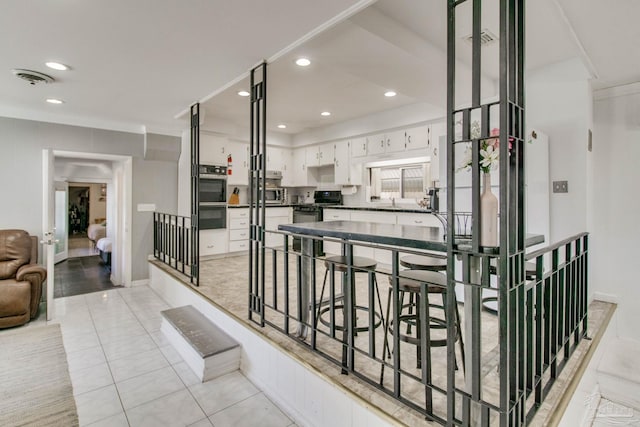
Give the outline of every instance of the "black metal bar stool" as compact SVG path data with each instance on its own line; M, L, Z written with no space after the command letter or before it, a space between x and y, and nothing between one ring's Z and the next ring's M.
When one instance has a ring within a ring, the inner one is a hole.
M377 264L375 260L366 257L354 256L352 265L354 274L361 273L365 273L369 275L369 283L372 287L369 291L369 306L355 305L354 310L368 313L369 320L366 324L359 326L355 323L354 331L355 333L367 331L372 331L384 324L383 311L375 271ZM328 301L323 300L328 275L333 265L333 270L346 274L348 271L348 261L346 256L331 256L324 259L325 269L326 267L319 301L316 306L317 310L316 323L313 328L317 328L317 321L330 328L333 333L334 330L343 331L346 326L335 322L335 310L345 310L344 303L340 304L330 304L331 297ZM378 304L379 312L374 309L373 292L375 292ZM334 301L341 300L345 300L343 295L334 295ZM325 318L325 313L330 313L330 321Z
M482 298L482 307L484 311L497 315L498 311L494 308L486 304L494 302L497 304L498 299L497 294L494 296L487 296ZM525 280L534 280L536 277L536 262L525 262ZM494 263L492 263L489 268L489 273L492 275L497 275L497 269ZM490 288L484 288L488 291L493 291L497 292L499 289L492 287Z
M428 327L426 344L427 358L429 365L423 368L427 370L427 377L431 378L430 360L431 356L431 347L447 346L447 339L431 339L431 330L447 330L446 308L447 281L444 273L425 270L405 270L400 272L398 285L400 308L398 319L388 320L387 332L393 334L393 322L397 321L407 325L405 332L401 332L399 337L400 341L416 345L417 363L417 368L421 368L421 346L420 292L421 284L427 284L427 295L436 294L442 295L442 306L430 301L426 302L426 314L428 318ZM463 370L465 360L464 347L461 330L459 313L456 301L455 321L456 331L455 339L459 341ZM389 319L391 306L393 299L392 295L393 289L393 276L389 276L390 283L386 313L386 318ZM385 333L383 352L383 362L380 381L382 384L384 369L384 358L389 351L388 333ZM430 308L442 309L444 314L442 319L430 314ZM408 303L404 304L404 298L407 293L411 296ZM416 333L410 333L413 326Z
M400 265L409 269L414 270L446 271L447 267L447 259L439 257L433 257L426 254L424 255L406 255L400 259Z

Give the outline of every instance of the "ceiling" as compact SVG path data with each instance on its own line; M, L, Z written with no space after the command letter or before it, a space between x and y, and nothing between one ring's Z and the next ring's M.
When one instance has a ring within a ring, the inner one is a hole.
M248 87L241 77L264 58L280 57L269 65L269 129L286 122L285 132L294 133L409 104L425 103L444 110L446 91L446 0L381 0L352 16L352 12L373 1L361 0L271 0L267 2L252 0L201 0L186 2L175 0L52 1L36 0L27 2L15 1L3 2L0 23L4 33L12 36L0 38L0 115L130 131L176 134L187 125L184 119L175 119L193 103L217 94L204 104L206 120L214 117L244 127L248 122L248 99L236 96L237 89ZM636 0L528 0L527 5L527 36L526 63L528 71L572 57L580 57L592 75L595 89L640 81L640 28L635 22L640 14L640 3ZM483 48L483 97L494 96L497 71L497 44ZM462 75L469 63L470 45L460 38L470 32L469 11L460 10L457 38L458 67ZM11 75L12 68L28 68L55 76L57 83L31 86ZM496 12L498 1L484 1L483 27L498 35L497 22L489 16L492 6ZM289 46L336 17L337 24L294 48ZM46 69L44 61L57 60L73 67L65 72ZM292 61L302 54L313 61L306 69L295 66ZM63 105L47 105L43 99L56 96L65 100ZM399 94L391 99L381 95L390 88ZM329 118L318 115L324 109L333 112ZM459 87L469 83L463 79Z

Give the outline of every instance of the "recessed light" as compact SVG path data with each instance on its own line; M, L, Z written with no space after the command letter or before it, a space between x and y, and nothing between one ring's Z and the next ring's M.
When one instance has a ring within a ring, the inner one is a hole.
M53 104L63 104L64 102L64 101L59 99L53 98L49 98L45 100L47 101L46 102Z
M61 63L55 62L46 62L45 65L50 68L53 69L61 71L65 71L70 69L69 68L67 65Z
M394 91L388 91L384 93L384 96L387 97L392 97L396 96L396 92Z
M280 124L276 126L281 129L285 129L287 126L284 124Z
M311 63L309 59L303 57L296 59L296 64L299 66L304 67L308 66Z
M251 94L248 91L242 90L237 93L240 96L245 97L247 97Z
M320 114L323 116L330 116L331 114L330 112L326 111L325 111Z

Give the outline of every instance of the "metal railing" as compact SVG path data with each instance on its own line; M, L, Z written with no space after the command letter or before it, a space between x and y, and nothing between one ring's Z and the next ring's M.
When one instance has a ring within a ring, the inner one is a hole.
M194 259L194 255L192 251L192 234L191 219L188 217L158 212L154 212L153 238L154 244L154 257L173 269L189 277L191 282L194 283L193 268L198 263Z
M578 344L585 335L587 324L587 275L588 235L583 233L522 257L509 259L513 283L524 283L506 290L509 310L498 310L492 314L482 311L482 298L462 302L459 297L449 306L444 294L433 293L433 283L422 282L412 297L429 303L415 305L413 322L393 322L406 314L410 296L401 287L401 258L407 255L434 255L415 249L323 238L324 244L339 243L347 265L327 261L325 257L307 256L290 249L292 233L265 231L282 235L282 247L265 247L265 273L263 290L253 311L257 323L276 329L332 362L342 373L355 376L423 414L426 418L446 425L451 418L455 425L496 425L503 419L530 421ZM470 284L465 278L464 254L456 261L461 268L445 290L450 295L463 295L466 288L495 291L495 284L500 282L496 275L497 254L482 255L479 262L483 278L480 284ZM371 268L353 267L354 257L367 251L386 255L391 262ZM525 278L525 270L518 266L526 259L536 263L536 278ZM499 398L504 380L512 398L508 407L502 406ZM477 397L466 390L470 382L476 383L481 391ZM507 321L510 333L504 335L496 333ZM476 364L481 369L472 371L474 378L469 378L469 363ZM468 320L458 317L469 312L474 325L469 329ZM429 343L445 339L447 346L433 347ZM505 348L510 357L505 363L500 356ZM503 304L504 293L499 291L497 305ZM465 345L477 349L471 355L464 350ZM448 359L448 345L454 350L453 359ZM304 262L310 262L310 271L305 272ZM302 236L310 242L321 238ZM434 329L439 321L441 332ZM431 352L419 351L431 347Z

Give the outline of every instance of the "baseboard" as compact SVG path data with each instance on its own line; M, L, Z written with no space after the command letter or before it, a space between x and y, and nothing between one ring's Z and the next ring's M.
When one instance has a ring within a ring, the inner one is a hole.
M132 281L131 284L132 287L140 286L144 286L149 285L149 279L144 279L140 280Z
M593 297L594 300L598 300L601 301L615 304L619 304L619 298L617 295L598 292L594 292Z

